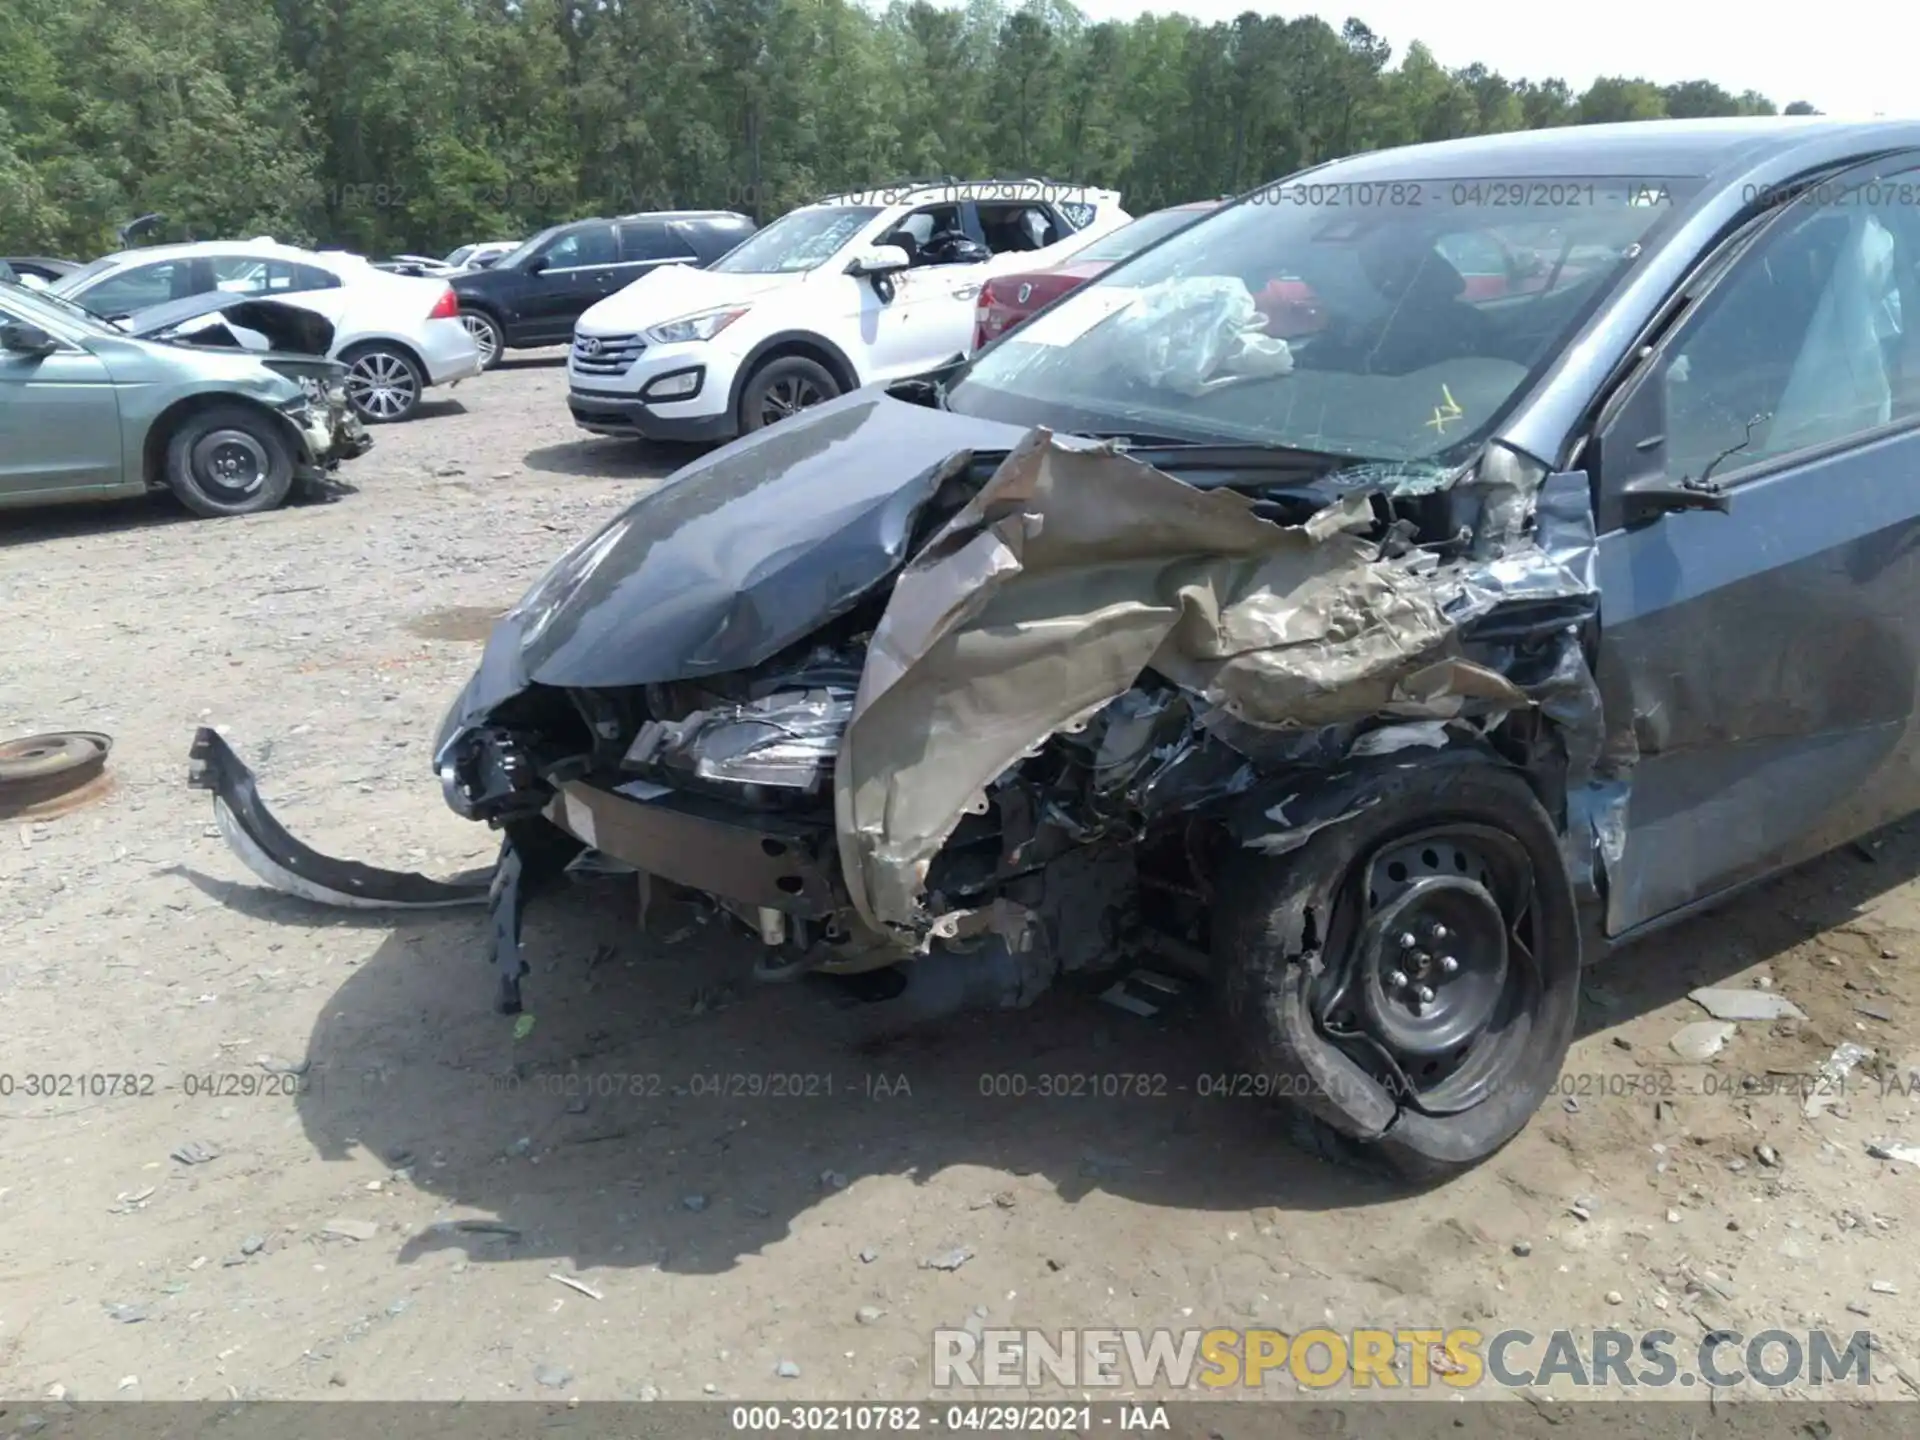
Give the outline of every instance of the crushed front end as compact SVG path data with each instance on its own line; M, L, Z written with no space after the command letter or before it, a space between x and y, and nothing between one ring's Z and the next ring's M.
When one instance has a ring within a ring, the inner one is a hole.
M1499 458L1443 494L1431 475L1352 475L1261 511L1233 489L1199 490L1116 449L1034 432L1001 449L943 454L887 501L887 523L811 543L802 581L751 546L746 568L708 596L675 589L667 537L714 521L698 483L655 509L685 508L685 527L640 507L569 555L505 618L440 733L435 760L448 804L507 833L507 849L550 851L560 835L643 877L691 892L768 945L767 973L859 974L960 964L967 1004L1021 1005L1064 974L1105 972L1129 955L1156 954L1177 969L1203 967L1212 887L1224 854L1242 846L1278 852L1344 816L1353 776L1451 745L1481 746L1564 781L1582 765L1595 707L1580 638L1594 611L1577 514L1554 556L1533 541L1538 480ZM503 1006L517 1006L520 857L495 895ZM663 581L640 588L620 561L640 533ZM567 683L607 668L660 675L628 684ZM1571 759L1539 707L1563 718L1578 736ZM664 649L631 648L634 631L673 637ZM1420 544L1422 527L1451 537L1448 545Z

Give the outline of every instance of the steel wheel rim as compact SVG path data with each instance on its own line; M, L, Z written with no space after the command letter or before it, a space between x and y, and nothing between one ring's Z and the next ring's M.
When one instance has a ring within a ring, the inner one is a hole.
M375 352L358 357L351 365L346 386L349 400L362 413L377 419L390 420L404 414L411 408L417 396L417 386L411 367L399 357L388 352Z
M1491 827L1459 823L1386 840L1355 867L1330 927L1325 952L1331 961L1312 1003L1322 1029L1406 1107L1430 1115L1458 1114L1525 1082L1517 1072L1529 1048L1532 1014L1545 990L1537 955L1544 940L1531 863L1519 841ZM1426 986L1439 1002L1447 986L1465 983L1458 1009L1436 1011L1443 1023L1408 1025L1408 999ZM1442 973L1441 958L1458 961L1455 970ZM1428 957L1424 967L1412 963L1418 953ZM1436 921L1446 933L1433 935Z
M480 316L468 314L461 317L463 326L476 343L482 364L491 364L497 352L492 323Z
M792 375L778 378L768 388L762 402L762 423L769 425L790 417L799 411L820 403L826 398L821 388L805 376Z
M190 455L191 471L202 486L218 495L239 499L255 494L266 482L273 465L265 446L257 437L243 430L224 428L210 432L195 442Z

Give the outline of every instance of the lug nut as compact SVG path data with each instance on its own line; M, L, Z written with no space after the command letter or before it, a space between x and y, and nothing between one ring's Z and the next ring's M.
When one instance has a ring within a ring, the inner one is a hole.
M1416 993L1419 1001L1424 1004L1432 1002L1435 998L1435 992L1431 987L1421 986Z
M1403 989L1408 983L1408 975L1398 970L1389 973L1386 979L1387 986L1391 989L1396 990Z
M1457 958L1450 955L1440 957L1439 966L1443 974L1451 975L1458 971L1459 965Z
M1411 950L1415 948L1418 942L1417 937L1411 932L1403 932L1399 937L1399 946L1404 950Z
M1448 938L1449 932L1445 924L1435 923L1429 927L1429 935L1432 940L1441 941Z

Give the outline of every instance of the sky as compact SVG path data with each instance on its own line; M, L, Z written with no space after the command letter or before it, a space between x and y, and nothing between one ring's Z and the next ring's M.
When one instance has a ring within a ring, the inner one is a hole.
M1288 16L1316 14L1337 29L1353 14L1392 45L1396 63L1412 40L1423 40L1443 66L1456 69L1477 61L1511 79L1564 78L1577 94L1602 73L1643 78L1662 84L1700 77L1735 93L1755 89L1781 106L1799 98L1834 116L1920 118L1920 7L1887 0L1818 0L1818 4L1733 6L1724 0L1621 0L1564 7L1538 0L1355 0L1346 5L1264 4L1256 0L1074 0L1089 20L1129 19L1145 11L1186 13L1208 22L1229 20L1247 10Z

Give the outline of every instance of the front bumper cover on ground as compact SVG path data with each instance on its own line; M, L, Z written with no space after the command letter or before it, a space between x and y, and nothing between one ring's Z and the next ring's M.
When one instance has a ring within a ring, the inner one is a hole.
M393 871L323 855L294 838L271 813L259 795L255 776L215 729L200 726L190 752L189 785L212 792L217 823L230 848L256 876L278 890L320 904L362 910L437 910L485 904L489 909L493 967L498 977L498 1009L509 1014L520 1011L520 980L527 968L521 950L521 859L510 838L504 840L494 868L442 881L413 872Z
M323 855L294 838L274 817L260 797L254 775L214 728L200 727L190 752L189 785L213 793L216 820L229 845L255 875L279 890L319 903L355 909L434 909L485 903L489 892L488 874L440 882L416 873L390 871Z

